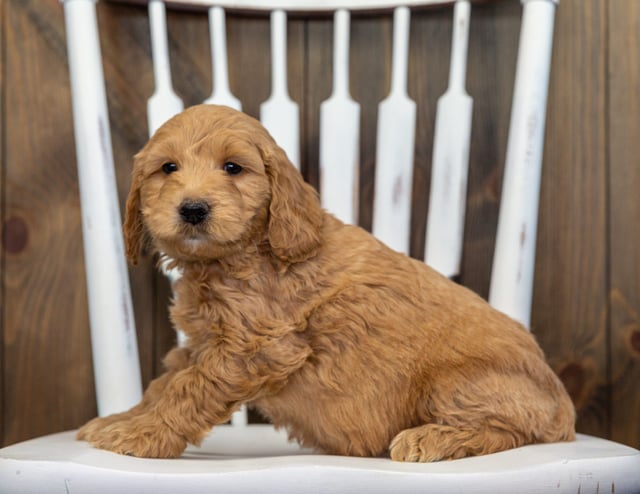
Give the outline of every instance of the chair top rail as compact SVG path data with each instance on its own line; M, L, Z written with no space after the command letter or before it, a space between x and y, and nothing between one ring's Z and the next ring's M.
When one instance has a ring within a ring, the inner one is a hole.
M406 0L402 1L384 0L326 0L322 1L314 0L167 0L163 2L169 7L184 8L204 8L216 6L231 10L243 11L266 12L277 10L283 10L290 12L313 13L326 13L342 9L365 12L388 11L400 6L419 7L445 6L454 4L457 0ZM150 0L110 0L122 3L148 4ZM469 0L473 3L487 3L496 0Z

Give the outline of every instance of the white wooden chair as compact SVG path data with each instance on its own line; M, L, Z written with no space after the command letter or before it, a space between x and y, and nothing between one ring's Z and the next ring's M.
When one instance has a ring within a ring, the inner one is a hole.
M0 449L0 492L92 492L170 493L181 492L486 492L593 492L640 493L640 451L602 439L579 434L577 442L528 446L492 455L432 464L404 464L381 458L351 458L320 455L287 442L286 435L267 425L247 425L242 413L230 425L218 426L200 448L189 447L180 460L152 460L126 457L91 448L87 443L75 441L73 430L32 440ZM379 106L374 234L397 249L407 252L409 231L409 195L389 191L411 191L415 108L406 91L409 5L450 2L443 0L408 0L397 4L389 0L278 0L174 1L178 3L217 4L210 9L215 89L208 101L240 108L240 102L231 94L226 76L224 7L272 10L273 94L262 107L261 118L298 166L298 109L286 92L286 11L335 10L334 93L322 106L320 151L322 199L325 207L347 221L356 221L353 193L357 179L359 106L349 97L348 70L349 9L395 9L391 93ZM127 273L124 258L94 0L63 0L66 18L84 233L95 376L99 414L104 415L126 409L138 401L142 393ZM539 185L555 0L524 0L521 34L490 302L522 323L529 323ZM455 275L459 267L472 101L464 90L469 2L456 1L449 90L439 101L435 136L432 187L430 196L426 261L448 276ZM149 4L156 88L148 107L150 132L183 106L172 90L167 52L163 2L152 0Z

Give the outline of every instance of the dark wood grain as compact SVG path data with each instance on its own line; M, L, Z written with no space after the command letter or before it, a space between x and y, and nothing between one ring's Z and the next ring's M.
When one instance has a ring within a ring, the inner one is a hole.
M640 151L640 70L638 62L640 58L640 7L637 2L630 2L626 9L617 8L612 1L609 5L609 110L608 114L609 134L609 192L610 283L611 323L609 345L611 400L611 436L614 440L639 447L640 443L640 326L640 169L638 162Z
M5 114L10 116L11 125L5 131L6 218L11 220L12 232L21 231L22 240L5 257L5 303L3 317L7 329L4 334L5 370L5 443L80 425L96 414L87 316L77 180L62 7L58 2L10 1L6 4L7 14L6 31L8 50L3 65L7 75L6 86L12 97L5 99ZM120 90L109 90L109 105L119 125L112 127L119 186L123 199L129 182L131 157L147 137L143 128L137 141L132 136L144 120L144 105L137 104L141 118L134 124L136 109L126 77L136 78L126 66L110 63L116 57L121 65L131 58L121 58L113 43L123 42L135 46L125 34L116 41L103 42L105 74L115 88L120 81ZM147 350L151 325L147 323L151 296L148 279L138 271L133 273L134 301L145 381L151 378L152 370ZM118 11L101 9L99 18L108 25Z
M607 303L606 146L606 3L596 0L566 0L558 9L548 107L548 114L540 206L532 323L532 328L555 370L559 373L575 402L578 414L578 429L583 432L606 437L610 427L607 346Z
M365 57L368 52L371 58L362 62L357 70L351 70L351 85L353 98L361 104L360 182L359 221L360 226L371 231L373 220L372 216L375 172L376 128L378 113L378 105L388 94L390 87L390 70L391 64L389 59L392 47L392 19L390 15L382 18L365 17L353 23L351 33L351 59L357 60L355 53L359 57Z
M467 88L474 101L469 166L464 246L460 277L460 282L485 298L488 296L495 239L498 219L502 177L505 159L520 26L521 7L516 1L501 4L474 8L470 25Z
M71 124L69 91L61 7L57 2L10 1L5 3L5 25L6 57L3 61L5 80L4 123L11 123L3 129L6 145L4 150L5 204L5 238L13 246L4 252L4 341L4 443L11 443L24 438L70 428L91 415L94 400L85 293L79 205Z

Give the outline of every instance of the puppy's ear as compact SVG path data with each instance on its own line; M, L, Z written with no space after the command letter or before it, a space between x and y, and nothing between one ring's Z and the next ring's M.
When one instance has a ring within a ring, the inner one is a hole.
M268 239L273 253L282 260L286 262L300 262L312 256L320 245L321 237L321 229L324 213L321 208L317 192L309 184L305 183L301 175L290 162L282 149L270 139L270 144L261 147L267 173L271 183L271 199L269 211Z
M142 246L144 234L144 227L142 219L140 193L140 189L143 179L142 167L140 162L140 157L138 154L134 160L134 164L131 187L127 198L125 210L125 218L123 228L125 246L125 250L127 258L133 265L137 264Z

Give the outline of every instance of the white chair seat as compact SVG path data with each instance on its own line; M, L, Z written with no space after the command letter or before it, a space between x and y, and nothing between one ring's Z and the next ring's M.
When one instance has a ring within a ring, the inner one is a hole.
M315 492L412 493L508 492L527 493L640 493L640 451L606 440L580 434L576 442L528 446L495 454L452 461L427 464L398 463L384 458L358 458L320 455L287 441L286 434L267 425L251 425L243 428L217 427L201 447L189 447L178 460L153 460L123 456L92 448L87 443L74 440L75 431L59 433L16 444L0 450L0 493L148 493L153 494L189 492L199 493L212 492L311 493Z

